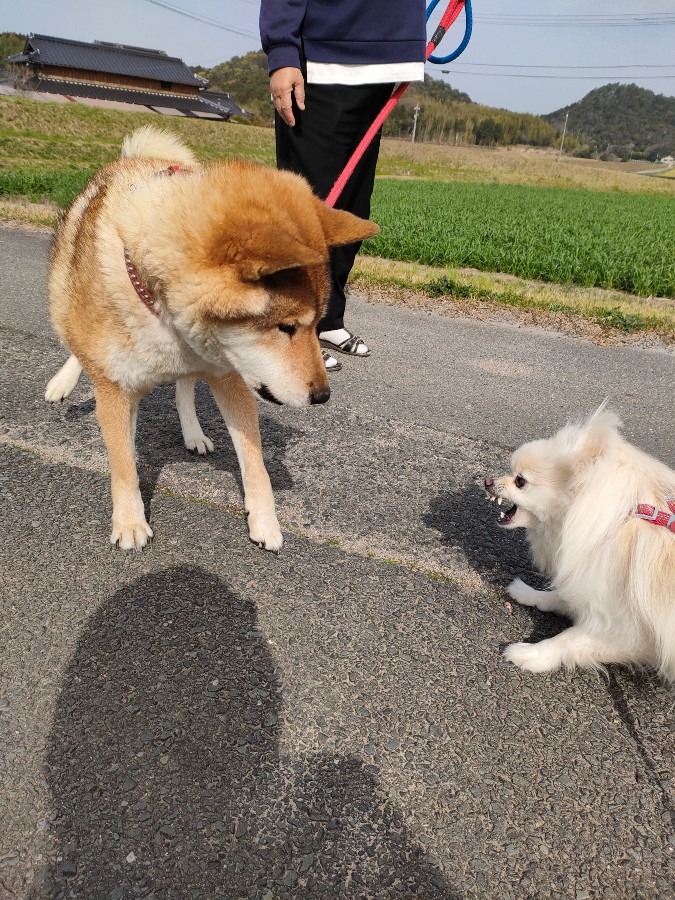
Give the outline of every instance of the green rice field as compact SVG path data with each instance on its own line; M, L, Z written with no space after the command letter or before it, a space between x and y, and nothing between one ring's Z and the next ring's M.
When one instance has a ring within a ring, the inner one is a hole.
M521 278L618 290L642 296L675 298L675 196L659 194L579 190L511 184L395 179L378 179L373 199L372 217L381 227L381 234L363 245L364 254L440 267L474 268L484 272L501 272ZM23 197L34 203L50 202L61 208L67 207L95 171L93 167L46 168L0 170L0 197Z
M381 227L381 234L363 244L364 254L437 266L473 267L482 271L507 273L523 278L625 291L642 296L675 297L675 198L669 196L582 191L517 185L456 183L383 179L377 182L371 216Z

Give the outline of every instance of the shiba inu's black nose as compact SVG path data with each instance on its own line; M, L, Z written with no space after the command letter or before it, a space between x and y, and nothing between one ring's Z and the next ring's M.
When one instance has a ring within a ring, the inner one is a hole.
M312 405L317 404L322 404L328 401L330 397L330 389L331 388L327 387L320 390L310 393L310 402Z

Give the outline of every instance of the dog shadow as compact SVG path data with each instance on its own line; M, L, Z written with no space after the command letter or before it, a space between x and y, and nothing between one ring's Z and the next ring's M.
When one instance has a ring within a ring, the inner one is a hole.
M458 897L440 871L427 860L405 824L401 811L390 801L359 758L335 754L279 752L284 713L279 673L251 602L235 594L221 580L200 568L183 566L146 575L117 592L89 621L63 680L49 740L45 773L55 802L50 818L53 843L49 860L34 881L33 900L55 896L99 898L143 896L182 900L188 897L314 898L355 890L359 896L388 896L388 886L404 886L403 895L439 900Z
M175 403L175 385L158 386L142 400L138 416L136 444L141 492L148 521L150 516L150 504L162 471L168 464L181 463L192 467L209 466L232 476L243 494L240 468L227 427L207 385L198 381L195 395L197 414L204 433L215 443L214 453L201 457L185 448ZM279 492L292 489L294 481L284 461L286 448L302 436L299 430L279 422L266 414L261 407L260 412L260 427L263 455L274 491ZM95 398L91 396L79 402L71 400L63 411L65 422L80 423L95 415Z
M168 463L187 462L195 466L207 464L233 475L242 490L240 468L228 429L206 383L197 382L195 397L197 415L203 430L215 445L214 453L202 458L185 448L175 403L175 389L173 385L159 386L143 400L140 408L136 443L147 491L154 491L162 468ZM274 490L283 491L293 488L293 480L284 462L286 447L300 437L298 430L273 420L261 409L259 413L263 458Z
M96 406L95 398L93 396L79 403L70 402L64 413L64 420L67 422L78 422L94 414L95 414Z
M631 710L629 695L640 695L648 697L653 690L660 691L664 685L654 672L628 667L608 666L606 672L607 690L617 715L621 720L634 745L649 780L662 805L664 819L670 822L671 826L675 829L675 804L660 771L660 766L655 760L648 744L644 738L640 722Z
M432 499L429 505L429 511L423 518L424 524L440 533L443 541L448 547L460 552L472 568L478 572L487 583L504 595L504 601L509 599L505 589L512 580L519 577L532 587L543 590L547 587L546 579L534 567L523 528L506 531L497 524L499 507L487 500L482 485L471 483L453 492L448 491ZM567 619L551 613L544 613L532 607L521 606L517 608L526 611L532 622L532 632L527 640L534 643L557 634L571 624Z

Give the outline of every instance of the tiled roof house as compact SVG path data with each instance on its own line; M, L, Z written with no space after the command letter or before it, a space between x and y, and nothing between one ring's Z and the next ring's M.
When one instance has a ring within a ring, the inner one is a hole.
M160 113L205 118L228 119L232 116L247 116L246 112L226 94L206 91L208 82L195 74L180 60L161 51L104 42L87 43L42 35L32 34L27 37L23 52L7 58L10 63L25 66L29 74L25 87L33 92L66 96L92 102L103 101L126 107L144 107Z

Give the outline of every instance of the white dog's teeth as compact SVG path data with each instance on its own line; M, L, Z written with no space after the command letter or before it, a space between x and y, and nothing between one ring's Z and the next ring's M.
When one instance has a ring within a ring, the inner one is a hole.
M505 517L505 513L502 511L500 514L500 519L506 518Z
M497 500L498 505L502 506L503 499L500 497L498 497Z

